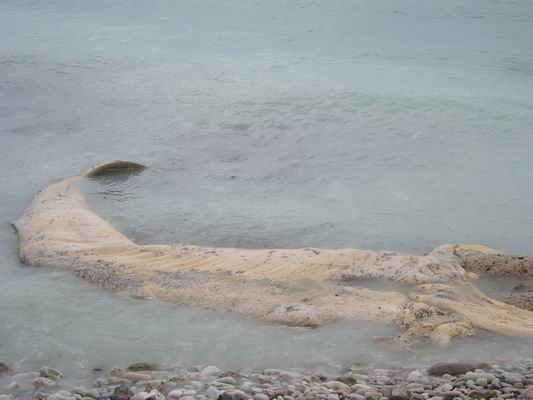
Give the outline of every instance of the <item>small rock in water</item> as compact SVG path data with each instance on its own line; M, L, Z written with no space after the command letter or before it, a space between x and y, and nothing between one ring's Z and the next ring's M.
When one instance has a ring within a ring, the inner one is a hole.
M40 376L40 377L35 378L32 383L33 387L37 388L36 389L44 387L48 387L53 386L56 384L56 381L46 378Z
M39 372L41 377L49 379L54 381L58 381L62 379L64 374L60 371L56 369L49 367L45 366L41 368Z
M328 382L327 383L327 387L333 390L338 391L345 391L350 390L350 387L344 383L343 383L339 381L330 381Z
M47 397L48 400L77 400L75 396L62 392L57 392Z
M149 381L151 380L151 376L148 374L141 373L137 372L127 372L124 377L125 378L129 380L131 380L135 382L140 381Z
M134 371L148 371L153 370L157 368L157 365L153 363L147 362L137 362L139 363L134 363L129 366L127 370Z
M2 362L0 362L0 375L7 373L9 370L8 365Z
M237 382L235 378L231 376L226 376L217 379L217 382L223 383L231 385L236 385Z
M123 385L118 386L110 397L110 400L130 400L128 399L134 395L134 394L130 388L129 387L129 386L123 384Z
M214 366L207 366L201 371L199 377L201 379L205 379L214 376L218 376L221 372L221 371L218 367Z
M120 377L124 377L126 373L126 370L122 368L113 368L112 370L111 368L110 374L111 376Z

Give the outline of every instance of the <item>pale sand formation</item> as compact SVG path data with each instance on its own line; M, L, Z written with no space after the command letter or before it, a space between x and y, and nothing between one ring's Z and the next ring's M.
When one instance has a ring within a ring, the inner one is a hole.
M38 193L24 215L14 224L18 232L20 260L29 265L55 267L70 270L87 281L131 295L168 301L182 305L220 311L231 311L262 320L297 326L315 326L342 321L364 320L379 323L394 323L405 329L405 333L397 339L404 342L421 339L445 344L457 336L483 330L515 336L533 337L533 312L487 297L475 287L476 273L486 273L520 276L527 280L533 278L533 260L501 254L495 250L475 245L443 245L424 256L392 252L345 249L329 250L311 248L295 249L247 249L223 248L189 245L138 245L89 209L76 184L78 180L98 176L112 170L144 168L138 164L121 161L113 161L92 168L82 176L68 178L50 185ZM364 284L377 278L388 280L387 289L372 289Z

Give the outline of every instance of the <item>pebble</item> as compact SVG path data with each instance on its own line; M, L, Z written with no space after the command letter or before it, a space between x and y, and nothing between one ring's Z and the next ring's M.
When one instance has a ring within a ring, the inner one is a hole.
M147 399L154 400L165 400L165 396L157 390L151 390Z
M179 389L176 389L171 391L167 394L167 398L170 400L177 400L181 397L183 396L183 391Z
M218 399L220 395L220 391L216 388L212 386L211 386L209 387L208 387L205 393L206 393L206 396L212 399Z
M235 378L231 376L226 376L217 379L217 382L222 383L228 384L231 385L236 385L237 382Z
M229 391L226 391L221 394L219 399L222 400L248 400L249 396L244 393L243 391L237 390L233 390Z
M396 386L392 389L392 391L390 396L390 400L408 400L409 398L408 390L407 389L407 385L403 384L400 385Z
M110 374L111 376L120 377L124 377L126 374L126 370L122 368L113 368L112 370L111 368Z
M126 385L121 385L117 387L116 387L113 393L110 397L110 400L130 400L128 399L134 395L134 394L130 388Z
M58 381L62 379L64 377L62 372L56 369L49 367L45 366L40 369L39 373L41 377L49 379L54 381Z
M153 363L147 362L137 362L139 363L134 363L130 365L127 369L134 372L139 371L149 371L157 369L157 365Z
M335 390L350 390L350 387L347 385L339 381L330 381L325 385L329 388Z
M522 383L522 379L519 377L515 375L511 374L505 374L504 377L505 382L513 385L518 383Z
M130 397L130 399L128 400L145 400L149 398L150 396L150 394L146 392L139 392L134 395L135 396Z
M137 372L127 372L124 376L125 379L131 380L135 382L142 381L150 381L152 377L148 374Z
M465 379L474 381L480 378L485 378L490 381L491 381L496 378L493 374L480 371L475 372L469 371L464 375Z
M201 379L205 379L214 376L218 376L221 372L221 371L218 367L214 366L208 366L201 370L199 377Z
M56 385L56 381L46 378L42 377L38 377L33 380L32 384L35 388L39 388L52 386Z

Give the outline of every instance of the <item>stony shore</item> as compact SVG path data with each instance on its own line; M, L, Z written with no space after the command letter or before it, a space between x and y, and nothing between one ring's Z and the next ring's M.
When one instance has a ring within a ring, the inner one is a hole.
M288 371L277 369L267 369L260 371L223 371L215 366L203 366L184 369L180 368L164 369L150 363L137 363L125 368L114 368L109 371L93 370L94 377L82 387L66 381L61 371L48 367L42 367L39 372L11 374L6 364L0 363L0 400L29 399L66 400L268 400L295 400L299 399L340 400L344 399L363 400L416 400L429 399L440 400L463 399L520 399L533 400L533 361L517 364L437 364L428 368L414 369L375 369L355 365L342 374L333 376L299 371Z

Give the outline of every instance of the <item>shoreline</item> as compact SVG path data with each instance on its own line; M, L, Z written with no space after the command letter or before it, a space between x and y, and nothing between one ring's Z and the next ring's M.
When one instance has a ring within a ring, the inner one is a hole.
M339 374L310 373L297 369L285 370L275 369L224 371L213 365L196 366L187 368L161 368L154 364L146 362L132 364L126 368L118 367L105 371L97 368L92 371L92 377L86 380L69 381L64 379L63 371L44 366L39 371L11 374L5 364L0 369L0 400L44 399L49 400L254 400L310 400L314 399L327 400L417 400L432 399L436 400L455 399L533 399L533 360L523 362L486 364L452 363L437 364L423 368L372 368L356 364Z

